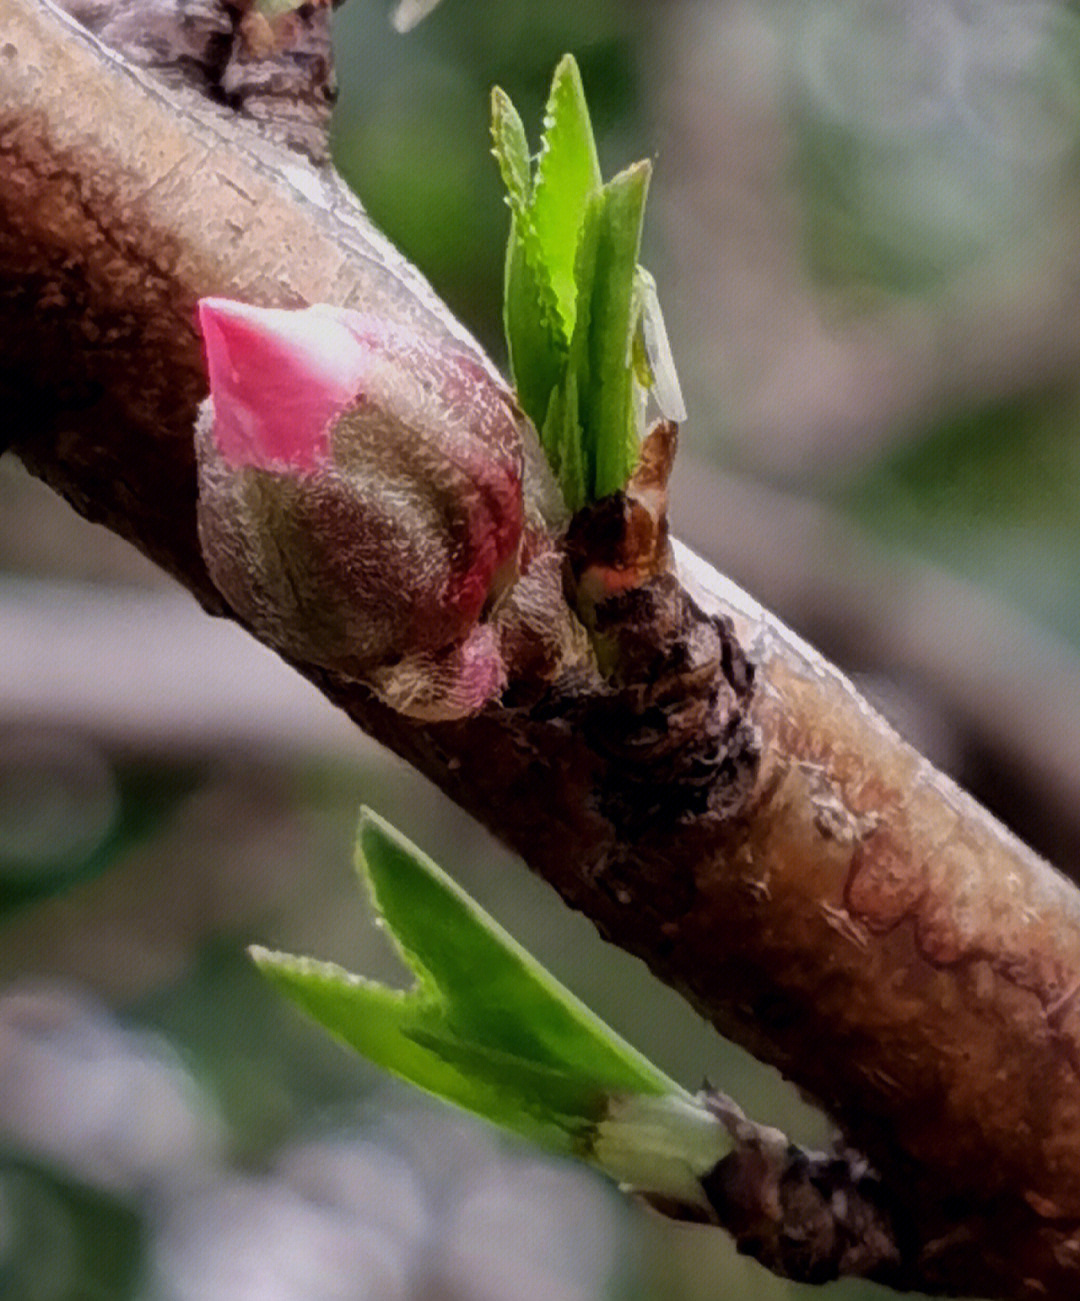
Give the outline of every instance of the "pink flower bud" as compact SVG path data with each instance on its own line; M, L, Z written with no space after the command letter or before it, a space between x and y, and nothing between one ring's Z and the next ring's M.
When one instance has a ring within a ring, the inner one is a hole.
M264 638L292 657L369 682L401 710L440 718L474 711L506 683L495 639L482 626L498 597L517 577L523 526L522 417L510 393L464 350L357 312L322 305L291 312L211 299L199 303L211 390L197 426L200 538L210 574L227 600ZM438 664L440 682L457 663L464 678L433 694L422 686L427 660ZM410 686L403 692L392 677L399 663Z

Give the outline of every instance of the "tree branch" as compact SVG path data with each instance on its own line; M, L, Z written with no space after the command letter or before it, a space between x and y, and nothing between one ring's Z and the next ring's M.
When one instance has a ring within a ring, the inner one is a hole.
M603 615L638 671L617 684L558 683L539 698L513 684L503 703L465 721L420 726L379 705L364 688L297 665L366 730L406 758L504 839L612 941L639 955L723 1031L781 1069L825 1106L877 1172L864 1241L879 1236L878 1250L835 1252L828 1271L856 1270L903 1288L989 1297L1075 1296L1080 1277L1080 894L897 738L842 677L744 593L679 547L676 570ZM84 514L129 538L217 613L228 613L209 580L196 542L192 421L206 387L192 314L197 297L212 293L267 304L352 304L477 350L425 284L376 231L333 175L268 141L233 113L133 69L42 0L6 0L0 50L0 384L16 454ZM779 1252L757 1230L741 1241L791 1272L799 1252ZM747 1214L729 1179L717 1218ZM819 1254L801 1276L821 1278Z

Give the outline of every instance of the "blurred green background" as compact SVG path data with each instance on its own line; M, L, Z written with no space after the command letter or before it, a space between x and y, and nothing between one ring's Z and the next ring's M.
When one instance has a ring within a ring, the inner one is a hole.
M950 0L448 0L407 38L392 32L383 0L351 0L336 16L340 90L335 156L371 212L494 354L501 357L500 278L506 219L486 131L490 84L501 83L535 125L554 62L567 49L579 57L607 173L640 156L656 160L644 256L657 277L689 408L674 503L675 530L842 664L904 733L1067 871L1080 861L1080 21L1065 3ZM313 691L237 630L214 625L145 561L71 513L7 457L0 468L0 1132L0 1297L21 1301L361 1301L553 1301L810 1297L737 1257L721 1235L652 1218L586 1173L541 1158L386 1082L313 1030L257 980L242 953L253 940L335 959L371 975L393 978L394 966L355 889L349 859L361 799L407 831L617 1029L691 1088L707 1075L757 1116L815 1143L829 1131L777 1076L723 1043L419 779L357 736ZM881 1292L846 1282L831 1291L852 1301Z

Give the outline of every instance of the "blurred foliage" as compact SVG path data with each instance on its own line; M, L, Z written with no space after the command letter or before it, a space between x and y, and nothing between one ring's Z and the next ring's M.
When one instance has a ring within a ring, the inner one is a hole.
M1002 597L1023 617L1080 647L1080 364L1073 374L1059 361L1046 368L1033 335L1030 378L1016 354L1008 357L1012 382L1001 383L991 351L958 347L956 369L950 372L950 340L941 322L1007 343L1010 311L1038 321L1046 296L1076 277L1075 231L1080 200L1080 12L1075 4L1050 0L1033 3L905 0L761 0L781 53L779 83L791 133L791 162L805 262L822 316L842 327L901 314L940 334L941 370L968 398L916 401L917 416L881 423L866 410L867 446L844 465L830 464L798 488L817 492L897 549L919 554ZM1047 316L1044 346L1071 357L1052 335L1073 336L1074 322ZM912 388L932 394L933 378L912 374ZM957 301L967 302L969 320L957 326Z
M232 939L220 934L207 940L180 981L152 992L125 1009L136 1022L157 1031L179 1048L196 1078L213 1096L227 1125L230 1149L235 1159L248 1164L263 1161L314 1112L354 1106L369 1092L379 1076L369 1065L347 1054L275 997L254 970L245 950L251 935Z
M1080 18L1061 4L968 4L951 0L818 0L813 5L778 6L785 48L789 108L796 133L795 164L804 203L810 267L831 285L926 292L986 257L1007 255L1017 242L1025 242L1075 185L1080 154Z
M858 519L896 545L919 550L983 586L994 588L1045 626L1080 646L1080 395L1080 390L1026 393L980 408L960 411L928 429L921 437L903 440L850 483L839 496Z
M162 825L200 782L200 765L137 761L112 763L75 742L65 744L65 752L21 753L17 736L10 736L0 763L0 922L17 909L62 892L99 875L161 829Z
M134 1301L139 1296L145 1233L143 1217L123 1200L84 1185L0 1148L0 1216L3 1232L0 1236L0 1296L15 1301Z

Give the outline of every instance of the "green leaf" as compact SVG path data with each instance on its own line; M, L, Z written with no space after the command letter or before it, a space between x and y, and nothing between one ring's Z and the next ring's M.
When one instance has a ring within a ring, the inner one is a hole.
M639 265L635 274L633 315L637 325L634 332L634 369L640 383L651 390L662 416L679 424L686 419L686 410L654 279L651 274Z
M580 459L584 481L586 502L596 500L596 448L585 405L589 397L592 362L590 344L593 319L593 298L600 224L605 198L602 190L590 199L584 215L575 265L575 279L577 295L575 326L568 353L566 390L569 394L571 376L577 399L575 418L580 433L581 447Z
M553 389L557 386L564 370L567 347L555 298L540 251L529 212L513 213L507 252L504 300L504 322L512 373L520 404L538 429L542 427Z
M521 405L539 429L549 406L551 392L558 383L564 367L567 338L544 251L536 230L533 212L533 189L527 140L521 119L509 98L498 86L492 90L492 125L493 151L499 166L512 216L507 249L504 297L504 323L512 373Z
M587 204L602 184L595 141L579 69L572 55L567 55L557 64L545 113L545 125L533 199L534 224L567 337L574 328L577 301L575 266L579 236Z
M148 1209L139 1200L86 1184L49 1162L19 1152L8 1143L0 1151L0 1199L4 1208L3 1254L0 1258L0 1296L27 1301L132 1301L145 1296L152 1230Z
M402 957L417 979L411 991L396 991L349 974L334 965L257 949L251 951L260 969L320 1023L375 1063L454 1103L556 1149L572 1153L603 1114L609 1095L631 1093L686 1095L676 1085L612 1031L552 977L435 864L374 814L364 811L359 836L358 867Z
M531 202L532 194L531 166L527 140L521 118L509 97L499 86L492 89L491 101L493 150L507 194L507 202L515 213L526 210Z
M567 507L574 513L587 502L583 439L579 416L579 401L576 372L571 368L567 368L564 381L552 391L547 416L541 430L541 440L560 485Z
M634 282L651 166L643 161L623 171L604 187L602 206L597 215L595 263L591 288L588 336L588 386L583 389L582 420L591 448L596 471L592 491L597 500L623 488L636 466L639 448L639 417L633 389L632 347L635 328Z

